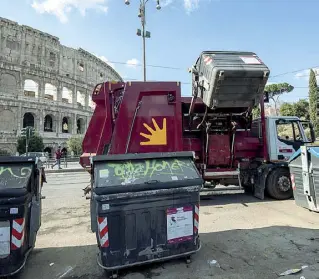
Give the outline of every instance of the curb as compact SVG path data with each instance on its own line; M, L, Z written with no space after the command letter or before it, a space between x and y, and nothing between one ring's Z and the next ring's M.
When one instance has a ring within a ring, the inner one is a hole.
M87 172L87 170L83 168L71 169L72 168L68 169L60 169L62 170L56 169L57 170L53 169L45 169L45 173L47 174L48 173L74 173L83 172Z

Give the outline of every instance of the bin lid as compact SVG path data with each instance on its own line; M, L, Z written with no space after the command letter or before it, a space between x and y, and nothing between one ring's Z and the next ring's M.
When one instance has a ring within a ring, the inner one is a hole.
M32 173L34 169L35 163L36 162L35 158L29 157L23 157L8 156L4 157L0 157L0 196L20 196L24 195L28 192L28 188Z
M94 192L97 194L105 194L129 192L175 188L190 186L201 185L203 180L196 167L193 160L193 152L175 152L173 153L148 153L136 154L114 155L105 155L93 157L94 178Z

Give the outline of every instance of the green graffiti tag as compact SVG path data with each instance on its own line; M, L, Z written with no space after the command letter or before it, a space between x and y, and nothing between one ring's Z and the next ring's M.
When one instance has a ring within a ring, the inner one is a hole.
M19 168L21 167L16 167L14 168L1 166L0 169L0 177L5 174L10 174L11 177L18 178L24 178L29 176L31 172L31 168L29 167L25 167Z
M147 178L152 178L153 176L168 175L174 176L175 175L184 175L190 171L194 172L194 168L192 164L188 161L182 161L177 159L171 160L161 160L155 159L153 160L147 160L139 162L129 161L118 163L113 163L107 164L107 168L113 169L114 176L115 176L122 180L132 179Z

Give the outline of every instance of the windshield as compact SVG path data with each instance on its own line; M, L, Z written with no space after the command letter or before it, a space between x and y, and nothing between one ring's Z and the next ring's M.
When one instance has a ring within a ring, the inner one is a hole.
M28 184L29 181L31 176L33 165L29 163L25 163L13 164L7 163L5 164L0 164L0 191L1 189L10 188L27 188Z
M96 182L97 187L117 186L118 185L156 183L160 182L162 183L188 179L196 179L200 177L192 160L188 158L183 158L179 159L173 158L162 158L160 159L149 159L125 161L101 162L96 164L95 171Z

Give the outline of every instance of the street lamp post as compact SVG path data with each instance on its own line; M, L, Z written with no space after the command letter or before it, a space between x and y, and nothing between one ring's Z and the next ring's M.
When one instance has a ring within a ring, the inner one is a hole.
M149 31L146 31L145 27L146 25L146 3L150 0L140 0L140 5L138 18L139 17L141 18L141 22L142 30L138 29L137 31L137 35L142 37L143 43L143 71L144 81L146 81L146 45L145 38L150 38L151 35ZM157 4L156 6L157 10L160 10L161 9L160 2L161 1L157 0ZM125 4L129 6L130 2L129 0L125 0Z
M26 137L26 156L28 156L29 143L30 137L34 135L35 131L35 129L33 127L29 126L26 127L21 130L21 135Z

